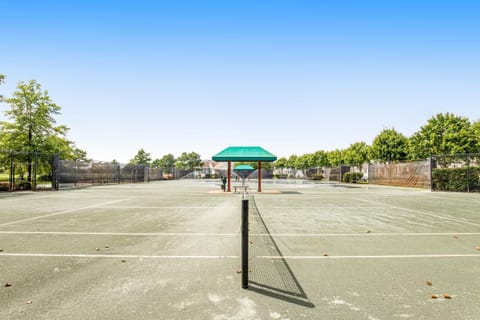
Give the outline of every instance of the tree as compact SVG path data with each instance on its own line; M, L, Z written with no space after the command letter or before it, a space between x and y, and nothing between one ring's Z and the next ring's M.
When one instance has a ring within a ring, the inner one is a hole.
M344 158L344 151L339 149L335 149L335 150L327 152L327 156L329 165L332 167L336 167L341 165L345 163Z
M286 166L287 168L296 169L296 164L298 156L296 155L290 155L286 162Z
M171 173L173 168L175 165L176 160L173 154L169 154L165 155L160 159L158 163L158 167L163 168L165 172L165 173L169 174Z
M480 120L478 120L472 124L472 130L475 141L476 147L474 152L476 153L480 153Z
M194 170L197 168L201 167L203 162L202 161L199 154L195 152L191 152L189 153L183 152L180 157L178 157L176 164L177 167L181 169L190 170Z
M129 163L131 164L135 164L150 165L151 160L150 153L144 152L146 151L142 148L141 148L134 157L135 158L131 159Z
M398 161L407 159L408 149L408 139L404 135L392 128L393 129L385 129L379 134L375 137L370 150L370 157L372 160L376 160L380 162L387 162Z
M66 134L69 130L66 126L62 125L57 126L54 116L60 114L61 107L54 103L49 96L47 91L43 91L40 84L33 80L26 83L21 81L17 86L17 88L12 97L4 100L10 105L10 109L4 112L6 116L12 122L0 122L0 129L1 137L0 144L4 150L21 151L27 154L26 159L28 166L28 181L31 181L33 154L35 152L50 153L58 153L61 158L66 159L70 159L77 154L80 149L74 149L74 143L66 138Z
M457 116L451 113L440 113L428 120L427 124L421 127L411 138L411 148L412 158L426 158L432 155L467 153L471 153L477 151L478 138L475 138L474 130L468 118Z
M295 168L302 170L305 174L304 170L311 168L314 166L314 159L313 154L307 153L308 154L304 154L298 157L297 158L295 162Z
M273 164L274 167L280 169L286 168L287 164L287 159L284 157L280 157L282 158L277 159Z
M321 167L325 167L329 165L327 154L326 152L322 150L319 150L313 153L313 166L318 168Z
M344 152L344 158L346 163L352 165L359 166L366 162L368 162L369 158L369 151L370 147L364 142L358 142L351 144Z
M0 85L2 85L4 83L5 77L3 74L0 74ZM0 96L0 102L4 101L3 100L3 96L1 94Z

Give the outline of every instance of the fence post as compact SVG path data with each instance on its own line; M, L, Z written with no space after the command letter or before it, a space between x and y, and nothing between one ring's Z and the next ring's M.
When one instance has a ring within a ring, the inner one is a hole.
M33 166L32 188L33 191L37 191L37 171L38 157L38 153L36 150L34 153L34 164Z
M248 238L248 214L249 200L245 198L242 202L242 222L241 226L242 244L241 250L242 252L241 262L242 266L242 288L244 289L248 288L248 244L249 243Z
M10 153L10 169L9 184L9 188L10 192L13 192L14 190L14 177L15 173L14 162L14 155L12 150Z
M470 185L469 178L470 162L470 160L469 153L466 153L466 157L467 167L466 174L467 192L470 192L469 183Z
M58 173L59 167L59 156L58 154L54 154L53 156L52 163L52 189L55 190L59 190L59 176L58 178L59 172Z

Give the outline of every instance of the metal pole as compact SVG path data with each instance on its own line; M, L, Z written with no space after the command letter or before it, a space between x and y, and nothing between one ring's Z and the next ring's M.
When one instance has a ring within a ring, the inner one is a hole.
M231 192L231 161L228 161L227 172L227 192Z
M241 256L242 262L242 288L247 290L248 286L248 230L248 212L249 200L245 199L246 200L242 200L242 223L241 227L242 241L242 258Z
M258 187L257 192L262 192L261 183L262 185L262 162L260 161L258 161Z
M10 154L10 176L9 180L10 186L10 192L13 192L14 190L14 174L15 176L14 167L14 155L12 151Z
M36 150L34 153L34 163L33 170L32 185L32 189L33 191L37 191L37 173L38 157L38 153Z
M466 175L466 179L467 181L466 182L467 192L470 192L469 183L469 174L470 164L470 160L469 153L467 153L466 156L467 160L466 158L467 166Z

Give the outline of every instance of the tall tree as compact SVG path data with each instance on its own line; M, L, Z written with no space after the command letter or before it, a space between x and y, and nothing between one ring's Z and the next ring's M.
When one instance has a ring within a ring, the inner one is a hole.
M318 168L320 167L329 166L327 154L326 152L322 150L319 150L313 153L313 166Z
M164 155L159 161L159 167L164 169L165 173L169 174L170 173L171 173L173 168L174 168L176 160L173 154L166 154L168 155Z
M478 120L472 124L472 130L475 141L476 147L474 152L479 153L480 153L480 120Z
M277 159L273 164L274 167L280 169L286 168L287 164L287 159L284 157L280 157L282 158Z
M132 164L136 164L149 165L152 160L150 156L150 153L148 153L142 148L141 148L134 157L135 158L131 159L129 163Z
M336 149L335 150L327 152L327 156L329 165L333 167L335 167L345 164L344 155L344 150Z
M195 152L191 152L189 153L183 152L180 157L178 157L176 164L177 167L181 169L192 170L193 170L202 166L202 162L201 158L199 154Z
M470 121L465 117L457 116L452 113L439 113L433 117L412 136L410 145L411 149L412 157L417 158L425 158L432 154L435 155L465 153L471 153L477 150L476 146L477 142Z
M59 153L60 157L66 159L70 159L80 150L74 148L74 143L70 141L65 137L69 129L63 125L56 125L55 116L60 114L61 107L54 103L49 96L47 91L42 90L41 85L34 80L27 82L20 82L17 86L17 88L12 97L4 100L10 105L10 109L4 112L6 116L12 122L1 122L0 127L1 139L0 143L3 149L15 151L22 151L28 153L27 159L28 163L28 179L31 180L32 172L32 157L31 153L35 152L52 153Z
M360 166L361 165L369 160L369 153L370 147L364 142L357 142L352 144L345 150L344 155L345 162L348 164L356 166Z
M398 161L407 159L408 149L408 139L404 135L392 128L393 129L385 129L379 134L375 137L370 150L371 151L370 158L381 162L387 162Z

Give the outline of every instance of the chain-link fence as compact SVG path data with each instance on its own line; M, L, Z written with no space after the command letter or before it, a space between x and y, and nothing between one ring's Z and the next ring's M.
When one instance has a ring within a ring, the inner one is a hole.
M56 155L37 152L1 151L0 152L0 191L6 191L31 190L36 191L50 189L53 187L54 159Z
M370 164L368 168L368 183L373 184L396 186L414 187L421 188L431 188L431 165L430 160L425 160L423 161L419 161L395 163L386 163Z
M476 153L477 154L453 154L439 155L432 157L432 190L435 191L471 192L480 192L480 154Z
M161 168L151 168L146 165L138 164L121 164L113 162L92 161L74 160L59 160L57 179L59 188L78 187L83 186L109 184L128 183L134 183L154 181L163 179L163 173Z

